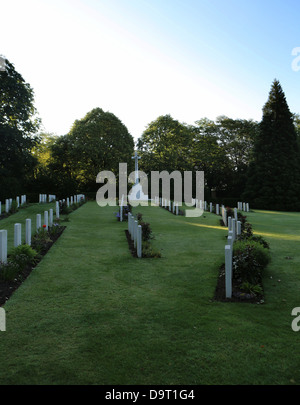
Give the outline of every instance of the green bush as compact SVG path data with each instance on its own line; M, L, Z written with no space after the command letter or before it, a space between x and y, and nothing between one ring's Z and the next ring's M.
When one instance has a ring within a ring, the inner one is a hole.
M233 252L233 277L237 279L242 283L244 282L248 282L252 284L257 284L261 282L262 273L263 271L270 261L270 255L269 250L264 247L260 242L253 240L239 240L234 243Z
M263 289L261 285L257 284L255 284L255 285L248 282L243 282L240 287L242 291L247 292L245 293L251 294L255 296L258 296L263 294Z
M46 246L53 241L51 239L48 231L44 228L40 228L37 233L33 236L31 244L34 249L39 253L41 253Z
M147 241L151 239L152 238L153 240L152 230L149 223L143 222L138 223L142 226L142 239L143 241Z
M19 271L20 273L20 268L16 263L8 261L7 263L0 262L0 280L5 281L12 281L17 278Z
M160 258L161 256L161 252L158 250L152 247L150 243L147 241L142 244L142 257L147 258Z
M67 203L66 201L60 201L59 206L60 214L64 215L68 215L74 210L69 206L68 208Z
M33 248L26 244L13 248L8 257L7 263L0 263L0 279L4 281L12 281L17 278L18 274L28 265L34 264L37 257L37 252Z
M20 269L24 268L26 265L33 264L37 255L37 251L32 248L31 246L25 244L23 245L19 245L19 246L12 249L9 256L9 261L14 263L18 265Z
M48 232L50 238L50 240L52 236L54 237L56 235L61 232L61 231L63 227L57 222L52 225L54 226L49 227Z
M18 210L18 208L16 200L13 200L11 205L10 212L11 213L13 214L17 212Z
M255 241L261 244L264 248L269 249L270 249L270 246L268 242L260 235L254 235L250 236L248 240L253 241Z

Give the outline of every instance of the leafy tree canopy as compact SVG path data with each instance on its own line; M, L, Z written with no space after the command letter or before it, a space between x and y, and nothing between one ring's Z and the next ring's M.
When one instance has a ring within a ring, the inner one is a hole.
M0 70L0 170L1 184L0 199L12 197L18 193L24 192L25 185L32 171L36 164L36 160L32 153L32 148L38 143L38 137L35 136L40 124L40 120L36 118L36 110L34 106L34 98L33 91L30 86L15 69L12 63L5 59L5 70Z

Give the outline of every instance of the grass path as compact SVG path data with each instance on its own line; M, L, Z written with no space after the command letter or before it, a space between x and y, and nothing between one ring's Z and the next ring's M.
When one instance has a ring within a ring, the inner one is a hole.
M300 305L300 280L298 244L300 214L278 215L260 211L249 213L248 217L256 232L266 233L272 249L272 261L267 270L265 279L266 301L264 305L221 303L212 301L219 267L223 260L224 246L226 231L218 224L218 217L208 213L199 218L176 217L161 208L151 207L137 207L134 212L142 212L145 220L150 223L156 238L153 243L162 250L162 259L135 259L130 256L124 232L127 224L116 222L113 207L99 208L95 202L89 202L70 215L70 221L65 232L26 281L5 305L7 330L0 333L0 384L291 384L300 384L300 334L291 330L291 309Z

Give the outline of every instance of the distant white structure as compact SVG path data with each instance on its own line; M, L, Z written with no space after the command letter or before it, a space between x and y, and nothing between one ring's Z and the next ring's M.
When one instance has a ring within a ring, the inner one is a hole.
M139 179L138 160L142 158L138 156L137 152L135 152L135 156L131 158L135 160L135 183L130 192L128 196L129 202L134 204L132 205L137 205L137 203L147 202L148 204L149 197L148 199L148 195L145 195L142 189Z

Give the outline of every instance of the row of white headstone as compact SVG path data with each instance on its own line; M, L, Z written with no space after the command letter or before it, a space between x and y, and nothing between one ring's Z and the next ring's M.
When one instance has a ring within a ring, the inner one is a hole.
M0 262L7 263L7 230L0 230ZM22 244L22 223L14 223L14 248ZM25 243L30 246L31 245L32 225L32 219L26 219L25 224ZM47 231L53 224L53 208L48 211L44 211L43 226L44 224ZM38 232L42 227L42 214L36 214L36 231Z
M179 202L173 202L167 199L159 197L155 197L154 201L158 205L167 209L177 215L178 215L179 211ZM213 212L213 204L211 201L209 204L205 201L196 199L191 200L192 205L196 207L205 211ZM226 210L223 204L221 207L220 204L215 204L215 211L216 215L222 215L225 226L227 226L227 219L225 219ZM237 221L237 210L246 211L244 212L249 212L249 203L238 202L238 207L234 209L235 211L235 217Z
M168 210L175 215L179 215L179 203L175 201L172 201L165 198L159 197L155 197L154 200L155 204Z
M7 230L0 230L0 262L7 263ZM22 244L22 224L16 223L14 226L14 248ZM48 211L44 211L44 218L43 225L48 232L49 227L53 226L53 210L52 208ZM25 224L25 243L31 247L31 218L27 218ZM36 231L38 232L42 227L42 214L36 214ZM83 194L79 194L74 197L75 202L85 201L85 195ZM56 214L56 218L59 219L59 201L56 201L55 208ZM70 200L72 205L73 203L73 195ZM67 198L67 206L69 202L69 198ZM65 199L61 201L66 201ZM26 197L25 200L26 203Z
M222 219L225 226L227 226L227 211L223 204L221 210ZM233 209L234 213L234 218L237 223L238 221L238 210L240 210L240 208L236 208L236 207ZM245 206L246 210L246 212L249 212L249 206L248 202ZM240 205L237 206L240 207ZM244 202L243 204L245 204Z
M242 211L249 212L249 210L250 212L249 203L242 202L238 202L237 204L237 208Z
M56 196L54 195L48 194L50 195L44 194L39 194L39 203L44 203L51 202L55 200L56 200Z
M17 196L16 198L17 208L18 208L26 203L26 195L22 195L21 197ZM10 210L12 206L13 199L11 198L5 200L5 211L7 214ZM0 216L2 213L2 205L0 200Z
M7 263L7 230L0 230L0 262ZM14 226L14 248L22 244L22 224L17 222ZM44 211L43 221L43 225L46 230L53 226L54 220L53 213L53 209L49 209L49 211ZM31 245L32 223L31 219L26 219L25 226L25 243L30 246ZM38 232L42 227L42 214L36 214L36 231ZM59 219L60 216L59 201L56 201L56 219ZM85 195L81 194L76 196L76 201L80 201L85 199Z
M225 246L225 294L226 298L232 298L232 268L233 248L233 244L236 239L241 233L241 221L238 221L236 218L228 217L228 232L227 243Z
M68 207L69 206L72 205L72 204L81 202L82 200L85 201L85 195L83 194L78 194L73 196L72 196L62 200L60 201L66 202ZM49 202L49 203L56 200L56 195L39 194L39 203L45 203Z
M134 248L136 249L138 258L142 258L142 226L138 224L138 222L135 218L131 213L128 213L128 231L130 235L131 239L134 243Z

